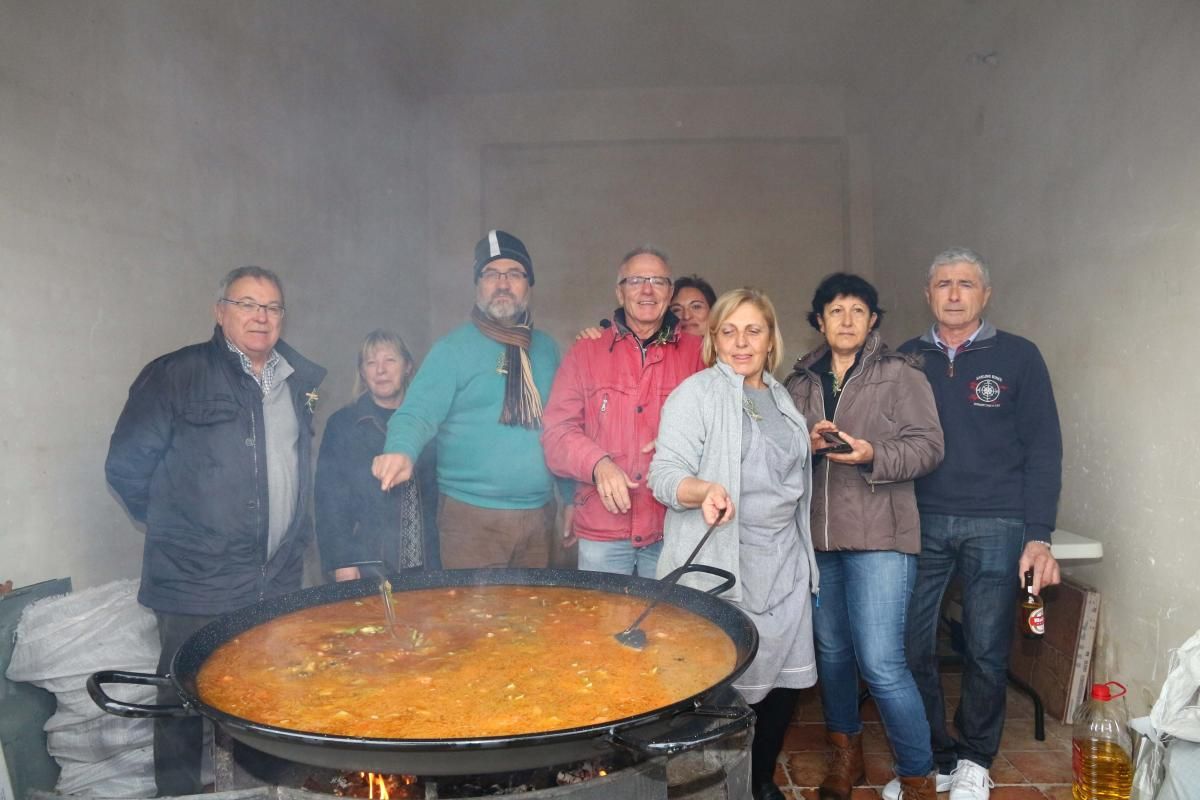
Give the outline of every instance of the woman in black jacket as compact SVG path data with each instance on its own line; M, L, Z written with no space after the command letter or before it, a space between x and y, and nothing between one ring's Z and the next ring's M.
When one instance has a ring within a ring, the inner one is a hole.
M355 401L335 413L326 424L318 459L315 486L316 531L323 569L339 581L361 578L357 562L381 560L390 570L437 565L435 518L436 489L431 449L419 458L414 479L383 493L371 473L372 459L382 452L388 421L403 400L416 366L400 335L382 329L370 332L360 347L354 393Z

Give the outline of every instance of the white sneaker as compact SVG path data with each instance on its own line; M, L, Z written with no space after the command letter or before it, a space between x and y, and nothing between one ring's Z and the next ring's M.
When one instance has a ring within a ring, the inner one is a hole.
M965 759L959 759L956 768L952 773L952 780L949 800L988 800L990 793L990 788L995 787L987 769L976 763Z
M883 788L881 796L883 800L900 800L901 794L901 785L898 777L893 779ZM936 775L936 792L941 793L949 791L952 785L952 775L946 775L939 772Z

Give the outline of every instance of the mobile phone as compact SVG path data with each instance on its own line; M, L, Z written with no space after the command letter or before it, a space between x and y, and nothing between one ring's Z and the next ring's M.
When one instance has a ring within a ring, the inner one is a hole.
M818 449L815 452L822 455L836 453L845 453L852 452L853 448L850 444L841 439L837 432L831 431L822 431L821 436L830 446Z

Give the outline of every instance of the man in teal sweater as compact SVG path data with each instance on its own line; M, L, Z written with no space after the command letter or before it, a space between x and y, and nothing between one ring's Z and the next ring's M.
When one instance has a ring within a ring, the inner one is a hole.
M436 437L439 501L438 524L444 568L513 567L547 567L556 518L555 483L544 462L540 440L541 414L561 357L552 338L533 328L528 302L534 275L529 253L519 238L495 229L476 244L474 270L476 297L471 320L435 343L414 378L403 403L390 420L383 454L375 458L373 472L384 492L412 478L414 462L426 444ZM569 497L571 483L562 483L564 497ZM563 525L570 527L569 505Z

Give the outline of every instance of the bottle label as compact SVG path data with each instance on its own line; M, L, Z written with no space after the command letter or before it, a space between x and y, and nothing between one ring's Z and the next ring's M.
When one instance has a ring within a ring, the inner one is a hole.
M1028 616L1028 627L1031 633L1042 636L1045 632L1045 619L1044 608L1036 608L1031 611Z

